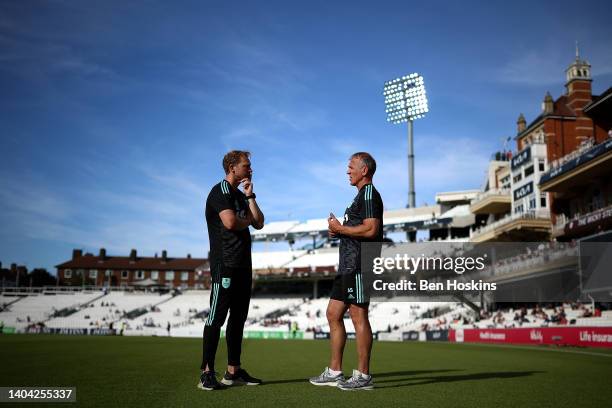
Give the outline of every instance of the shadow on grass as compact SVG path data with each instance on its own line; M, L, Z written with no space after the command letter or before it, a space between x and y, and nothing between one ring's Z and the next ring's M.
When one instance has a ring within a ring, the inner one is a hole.
M416 375L437 373L444 372L460 371L461 370L443 369L438 370L421 370L405 371L401 371L378 373L374 373L375 380L379 378L389 377L404 376L412 376ZM264 381L263 385L285 384L290 383L308 383L308 378L297 378L295 379L285 379L269 381ZM401 378L399 379L391 380L387 380L383 382L395 382L399 381L406 380L406 378ZM377 383L382 381L376 381Z
M376 378L381 375L375 376L375 388L377 389L402 387L409 386L426 385L430 384L443 383L467 381L479 380L502 379L508 379L524 377L539 373L544 373L541 371L525 371L523 372L487 372L461 375L439 376L433 376L413 378L403 378L394 380L376 381ZM377 384L391 382L406 381L404 380L409 380L412 382L383 386L377 386Z

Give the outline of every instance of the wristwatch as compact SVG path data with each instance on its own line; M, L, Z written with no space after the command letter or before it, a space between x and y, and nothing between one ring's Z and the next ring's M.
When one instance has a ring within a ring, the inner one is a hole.
M248 200L250 199L254 199L256 198L256 194L254 193L248 196L246 196L247 201Z

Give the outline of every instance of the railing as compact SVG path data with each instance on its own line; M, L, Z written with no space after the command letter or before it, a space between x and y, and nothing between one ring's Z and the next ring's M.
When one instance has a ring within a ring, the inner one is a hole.
M471 201L471 205L473 205L482 200L491 196L510 196L512 190L508 189L491 189L485 192L478 193L476 197Z
M568 222L569 221L568 217L563 214L558 214L560 215L556 215L556 220L554 224L553 225L553 230L556 231L563 230L565 226Z
M565 214L561 214L557 215L555 225L552 227L556 230L560 230L564 229L567 224L572 222L599 212L601 211L612 210L612 205L605 206L605 205L593 203L592 209L586 213L580 212L576 213L572 218L565 216Z
M480 235L481 235L494 230L499 227L506 224L519 219L550 219L550 214L548 210L533 210L530 211L508 215L503 218L485 226L470 232L470 239Z
M174 288L166 286L158 288L149 288L135 285L131 286L63 286L26 287L20 287L8 286L0 287L0 292L8 294L21 295L19 294L26 295L39 293L40 294L64 293L79 292L115 292L119 291L132 292L155 292L160 290L166 290L179 289L182 291L188 289L200 290L202 289L190 288L183 289L185 288L176 287Z
M574 244L569 244L561 243L551 247L552 244L541 244L541 248L524 254L499 260L492 268L492 275L504 274L532 269L557 260L565 258L570 258L577 262L578 256L578 247Z
M550 164L549 171L553 170L561 166L567 162L576 158L582 155L588 151L595 147L595 138L591 137L581 142L577 149L562 157L551 162Z

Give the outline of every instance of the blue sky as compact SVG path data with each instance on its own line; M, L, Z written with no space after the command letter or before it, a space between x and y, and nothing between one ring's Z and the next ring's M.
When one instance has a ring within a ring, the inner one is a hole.
M248 149L253 153L254 187L268 221L325 217L331 210L340 215L354 194L344 173L348 156L359 149L371 152L380 164L375 180L388 209L405 206L407 199L406 127L386 123L382 92L383 81L413 72L423 74L430 104L428 117L415 122L416 177L417 204L433 203L435 192L480 188L490 154L502 147L502 138L516 135L516 119L522 111L529 121L537 116L546 90L556 98L564 91L564 70L574 57L574 41L578 39L582 56L592 64L594 94L600 93L612 85L612 8L604 1L512 2L493 6L492 2L198 2L132 1L82 2L56 1L0 1L0 226L0 259L4 266L12 262L49 269L70 257L72 247L94 252L104 246L110 254L125 255L132 247L148 257L166 248L171 256L206 256L208 243L203 216L204 200L211 186L222 178L221 158L228 149Z

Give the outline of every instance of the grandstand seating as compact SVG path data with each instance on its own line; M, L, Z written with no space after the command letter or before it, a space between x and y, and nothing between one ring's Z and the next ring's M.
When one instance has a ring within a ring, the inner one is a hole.
M163 302L171 298L171 294L160 295L160 294L137 292L110 292L110 293L98 299L70 316L54 318L44 323L48 327L85 327L94 326L105 327L111 322L118 322L124 314L137 309L145 309L150 310L150 308Z
M12 326L18 328L24 328L31 324L47 320L57 311L70 307L78 308L81 305L90 302L104 294L98 291L96 292L47 292L24 295L17 299L13 296L3 295L0 303L10 303L10 305L0 313L0 320L3 320L6 326Z
M283 268L289 263L307 254L307 251L301 250L297 250L295 251L284 251L262 252L253 252L252 257L252 267L255 271L259 270Z
M131 330L143 330L146 328L152 328L161 329L162 334L167 328L167 324L170 323L171 327L177 327L187 325L191 323L194 316L209 309L210 291L192 290L194 291L187 291L181 295L173 297L149 310L148 312L132 320L124 319L128 324Z
M177 295L134 292L84 292L20 294L21 296L3 294L0 298L1 303L7 305L0 315L5 325L21 330L32 324L42 321L49 328L74 328L107 327L112 321L118 330L124 321L127 326L126 335L166 335L168 321L172 328L172 335L201 336L203 323L209 309L209 291L187 291ZM409 302L396 297L392 302L372 301L370 308L370 321L374 332L400 332L456 328L485 328L540 327L559 325L594 326L612 326L612 311L603 311L598 317L583 317L593 312L592 305L563 304L565 319L562 323L553 321L552 316L561 309L543 308L538 316L533 309L526 309L525 319L519 321L514 319L519 310L507 310L497 311L478 319L474 311L459 303L443 302ZM330 331L325 314L329 298L307 299L295 297L256 297L251 300L246 331L288 331L292 322L296 322L300 331ZM52 317L53 312L72 307L76 312L64 317ZM350 318L345 316L345 325L348 333L355 331ZM134 318L127 316L129 312L133 312Z
M337 267L338 263L338 248L330 248L328 249L319 249L298 258L286 264L285 267L289 269L306 268L313 270L318 267Z

